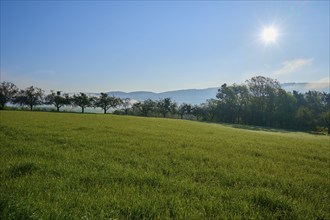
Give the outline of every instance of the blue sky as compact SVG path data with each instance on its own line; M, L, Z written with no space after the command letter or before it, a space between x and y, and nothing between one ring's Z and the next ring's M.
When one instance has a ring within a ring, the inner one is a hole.
M163 1L1 1L1 81L11 81L21 88L32 85L40 87L47 92L52 89L68 92L101 92L118 90L123 91L153 91L157 92L180 89L218 87L225 83L241 83L255 75L262 75L277 79L281 82L318 82L329 83L329 1ZM266 44L261 38L262 29L273 25L278 30L278 37L275 42Z

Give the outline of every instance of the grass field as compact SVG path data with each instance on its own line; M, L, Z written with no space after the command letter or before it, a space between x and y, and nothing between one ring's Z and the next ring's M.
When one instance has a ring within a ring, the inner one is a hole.
M0 111L0 219L237 219L244 218L267 219L330 219L330 155L329 136L317 136L303 133L254 131L219 125L180 120L92 114L53 113L35 112Z

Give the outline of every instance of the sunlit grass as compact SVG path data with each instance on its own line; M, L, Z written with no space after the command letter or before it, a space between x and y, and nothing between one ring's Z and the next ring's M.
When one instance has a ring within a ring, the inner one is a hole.
M112 115L0 111L0 148L1 152L0 163L0 218L5 219L111 219L200 219L253 218L330 219L329 197L330 193L329 172L330 159L329 136L318 136L302 133L290 133L243 130L215 124L210 124L181 120L133 117Z

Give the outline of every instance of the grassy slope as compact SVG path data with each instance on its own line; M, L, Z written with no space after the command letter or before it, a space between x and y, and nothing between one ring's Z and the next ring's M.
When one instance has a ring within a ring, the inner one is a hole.
M177 120L103 115L0 111L0 179L0 217L7 219L38 218L100 219L119 218L195 219L236 218L244 217L255 218L283 218L330 219L329 196L330 192L329 173L330 158L329 137L297 133L263 132L230 128L219 125Z

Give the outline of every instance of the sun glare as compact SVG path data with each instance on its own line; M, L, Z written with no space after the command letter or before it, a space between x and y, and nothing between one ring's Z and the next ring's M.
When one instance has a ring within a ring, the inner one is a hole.
M261 36L262 39L267 45L268 43L272 43L276 42L278 36L278 32L276 28L272 27L267 27L263 29Z

